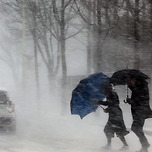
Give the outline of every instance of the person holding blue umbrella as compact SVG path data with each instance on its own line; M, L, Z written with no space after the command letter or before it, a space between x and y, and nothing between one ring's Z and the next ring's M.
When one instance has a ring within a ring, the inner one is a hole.
M102 88L106 97L106 101L99 100L94 98L93 101L97 102L99 104L104 106L108 106L105 110L104 108L104 112L109 113L109 116L107 124L105 125L104 132L107 138L107 145L102 148L106 149L110 149L111 147L111 140L114 136L115 132L118 138L119 137L123 144L123 147L119 150L125 150L129 149L128 145L126 141L125 136L126 135L130 132L129 131L128 132L124 123L122 111L120 107L119 106L119 99L117 93L113 91L112 85L110 83L106 83L102 85Z
M79 115L81 119L82 119L89 114L96 111L96 110L99 106L97 103L92 101L93 98L98 98L96 99L102 100L106 97L105 96L103 93L102 87L101 87L105 82L109 82L110 80L110 78L104 74L102 73L94 73L85 78L80 81L76 87L72 92L72 96L70 104L71 114L74 115Z

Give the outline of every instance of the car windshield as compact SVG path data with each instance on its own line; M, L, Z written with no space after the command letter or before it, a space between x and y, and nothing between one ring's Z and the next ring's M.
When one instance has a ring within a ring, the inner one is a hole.
M7 103L7 96L5 94L1 94L0 97L0 104L4 104Z

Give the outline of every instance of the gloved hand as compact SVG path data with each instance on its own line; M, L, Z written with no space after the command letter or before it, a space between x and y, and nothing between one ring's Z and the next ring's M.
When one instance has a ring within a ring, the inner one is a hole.
M104 108L106 109L103 109L105 113L109 113L109 108Z
M92 99L93 101L98 103L100 101L98 99L94 98Z

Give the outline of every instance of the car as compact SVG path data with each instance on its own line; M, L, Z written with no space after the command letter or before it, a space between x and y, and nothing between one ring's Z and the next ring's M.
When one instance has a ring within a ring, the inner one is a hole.
M0 128L6 128L7 132L8 130L11 131L16 131L16 123L15 110L15 106L12 101L9 100L9 97L7 91L1 90L0 91Z

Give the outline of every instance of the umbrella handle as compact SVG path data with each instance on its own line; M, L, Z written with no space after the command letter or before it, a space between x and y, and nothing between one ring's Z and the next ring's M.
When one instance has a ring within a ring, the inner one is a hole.
M101 105L99 106L104 110L105 110Z
M127 96L125 101L124 99L124 103L128 103L127 100L129 98L128 91L128 85L127 87Z
M127 103L126 99L125 101L124 99L124 103Z
M126 100L124 100L124 103L128 103L127 100L129 98L128 91L127 94Z
M106 108L104 108L101 106L100 106L103 110L106 114L107 113L106 110Z

